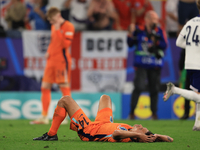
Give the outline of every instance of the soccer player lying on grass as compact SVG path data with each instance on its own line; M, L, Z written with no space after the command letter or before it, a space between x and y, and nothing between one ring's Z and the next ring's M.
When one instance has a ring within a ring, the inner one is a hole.
M160 141L167 142L172 142L173 138L165 135L153 134L146 128L141 125L137 125L131 126L127 124L121 123L113 123L112 107L112 103L110 97L106 95L102 95L100 99L99 104L97 115L94 122L90 121L90 120L76 102L69 96L64 96L59 100L53 116L53 120L52 124L48 133L43 134L43 136L35 138L32 140L54 141L58 140L57 133L59 127L68 112L68 114L71 120L70 129L71 129L77 132L81 140L86 141L97 141L120 142L162 142Z

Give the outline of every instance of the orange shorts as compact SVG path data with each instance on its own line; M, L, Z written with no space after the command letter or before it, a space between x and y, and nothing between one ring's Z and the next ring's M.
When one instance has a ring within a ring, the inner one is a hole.
M113 121L112 110L109 108L105 108L100 111L97 114L96 118L94 122L91 122L89 119L82 110L83 109L80 109L77 111L75 113L70 119L71 119L70 128L71 129L77 132L81 140L86 141L103 141L116 142L118 141L112 138L112 133L116 130L128 130L133 128L133 127L127 124L121 123L113 123ZM126 138L119 141L123 142L128 142L133 141L129 138Z
M98 112L94 122L99 123L111 123L109 122L113 123L113 119L112 110L111 108L105 108L99 111Z
M112 123L113 121L112 110L109 108L105 108L101 110L98 112L94 122L91 122L91 121L85 114L81 108L79 110L74 113L70 119L71 119L70 128L71 129L75 131L78 131L82 129L87 129L86 127L90 126L91 125L98 125L106 123Z
M45 68L44 75L42 80L43 82L54 83L70 83L70 68L68 68L68 71L66 65L58 66L60 67L56 66L48 66L48 64Z
M70 129L76 131L79 135L80 139L84 141L88 141L89 139L81 134L83 133L83 132L91 136L96 134L98 130L101 126L103 124L108 123L112 123L113 121L112 110L109 108L105 108L98 112L96 118L94 122L90 121L90 120L85 114L82 109L80 109L77 111L75 113L71 118Z
M90 119L86 116L82 109L81 108L75 112L71 117L70 120L71 118L70 129L76 131L77 131L81 130L85 128L91 123Z

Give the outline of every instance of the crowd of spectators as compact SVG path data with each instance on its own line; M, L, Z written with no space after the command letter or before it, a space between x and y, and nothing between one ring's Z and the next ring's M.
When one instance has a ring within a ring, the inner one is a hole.
M6 6L5 10L6 10L4 18L7 24L7 28L10 33L16 33L13 31L20 31L25 29L34 30L50 30L50 25L45 15L48 9L52 6L59 7L57 8L61 9L62 15L66 20L68 20L74 24L76 31L89 30L125 30L127 31L130 24L133 23L137 25L144 25L144 17L147 12L154 9L150 0L61 0L57 1L53 0L32 0L28 1L14 0L10 0L10 3ZM178 30L178 0L167 0L165 5L166 15L166 30L169 37L176 37Z
M58 7L62 12L63 17L73 23L75 27L76 31L85 30L127 30L131 23L142 24L144 23L144 18L145 14L148 10L152 10L153 8L149 0L61 0L57 1L47 0L33 0L28 4L19 0L11 0L9 4L6 6L5 19L9 30L21 30L25 29L40 30L50 30L50 25L47 19L45 14L49 7L54 6Z

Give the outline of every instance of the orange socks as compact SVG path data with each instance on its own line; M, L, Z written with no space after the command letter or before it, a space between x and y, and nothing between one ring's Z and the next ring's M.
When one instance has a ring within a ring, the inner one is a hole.
M63 97L64 96L68 95L71 96L71 91L70 87L60 87L60 89L62 93ZM66 113L66 117L68 114L69 113Z
M55 136L53 135L57 134L58 129L60 125L66 116L66 112L65 108L59 106L58 105L55 109L53 117L53 119L51 127L48 133L49 136Z
M51 95L50 91L51 93L50 89L46 89L42 88L41 90L42 94L41 96L42 106L42 114L43 116L47 116L50 103L51 99Z
M70 97L71 95L71 91L70 87L60 87L60 91L61 90L63 96L69 95Z

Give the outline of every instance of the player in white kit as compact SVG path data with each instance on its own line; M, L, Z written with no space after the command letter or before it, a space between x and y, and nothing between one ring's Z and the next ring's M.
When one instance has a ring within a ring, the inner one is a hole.
M171 95L176 94L177 94L187 99L195 101L197 103L196 114L195 125L194 123L193 131L200 131L200 16L197 16L188 21L183 28L180 33L177 39L176 44L178 47L185 48L186 52L185 57L185 69L187 70L190 80L190 88L191 90L182 89L175 86L171 83L167 83L167 89L163 97L164 101L167 101ZM199 10L200 12L200 0L197 0L196 3Z

